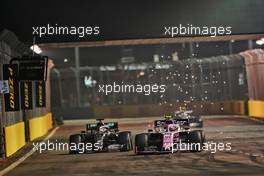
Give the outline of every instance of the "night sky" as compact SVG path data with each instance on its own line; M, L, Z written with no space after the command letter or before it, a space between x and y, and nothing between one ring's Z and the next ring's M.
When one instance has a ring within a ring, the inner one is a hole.
M223 25L232 27L232 32L237 34L248 33L264 33L264 0L258 0L194 0L173 0L175 1L163 0L158 1L152 0L96 0L90 1L77 0L73 1L57 0L29 0L25 1L3 0L1 3L0 18L1 16L1 29L6 28L16 33L20 40L27 42L32 42L32 26L40 26L50 24L54 25L56 24L64 26L91 26L95 25L100 27L100 36L81 38L71 37L65 36L36 38L37 42L57 42L61 41L96 40L119 39L140 38L150 38L163 37L164 25L173 26L180 24L191 24L199 26L216 26Z

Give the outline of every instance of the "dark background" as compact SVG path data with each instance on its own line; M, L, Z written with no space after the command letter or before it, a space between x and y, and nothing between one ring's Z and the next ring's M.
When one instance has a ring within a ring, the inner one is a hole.
M77 0L73 1L57 0L29 0L25 1L15 0L3 0L1 3L0 17L2 18L0 28L6 28L16 33L20 40L27 42L32 42L32 26L40 26L49 24L53 25L57 24L63 26L100 26L100 36L88 37L82 39L68 36L36 38L37 42L49 42L89 40L123 39L136 38L151 38L162 37L164 25L173 26L181 24L191 24L199 26L231 26L233 34L258 33L264 32L264 1L262 0L185 0L173 0L175 1L163 0L96 0L90 1Z

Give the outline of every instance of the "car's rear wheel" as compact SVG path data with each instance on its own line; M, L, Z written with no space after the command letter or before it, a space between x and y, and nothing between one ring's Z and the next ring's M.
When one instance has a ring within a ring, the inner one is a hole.
M129 151L133 149L133 147L131 133L130 131L123 131L125 132L120 132L118 136L118 142L121 146L120 152L121 151Z

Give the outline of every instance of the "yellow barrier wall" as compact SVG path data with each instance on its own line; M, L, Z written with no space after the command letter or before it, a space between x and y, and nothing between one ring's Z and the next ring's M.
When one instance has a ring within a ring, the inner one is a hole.
M95 118L110 117L111 113L110 111L110 107L108 106L95 106L93 109L93 113Z
M264 118L264 101L251 100L248 102L249 112L249 116L255 117Z
M29 120L30 139L31 141L46 134L52 127L52 115L53 114L49 113L48 114Z
M25 129L24 122L20 122L20 123L15 124L4 128L5 132L5 138L6 156L8 157L15 153L17 151L25 145Z
M93 109L94 114L94 118L113 118L132 117L155 116L159 116L161 115L170 113L174 111L180 107L184 107L184 103L177 103L179 104L169 105L163 105L161 106L157 104L147 105L127 105L105 106L95 106ZM214 115L218 114L239 115L245 115L244 102L245 101L223 101L221 102L213 102L215 103L207 102L193 102L189 104L188 105L187 109L192 109L195 113L203 115L207 115L209 114Z

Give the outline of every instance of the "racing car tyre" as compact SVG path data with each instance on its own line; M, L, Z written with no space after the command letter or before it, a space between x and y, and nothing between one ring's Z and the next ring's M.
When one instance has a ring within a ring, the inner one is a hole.
M135 137L135 153L138 154L142 151L144 151L144 148L147 147L148 147L148 140L149 134L147 133L143 133L141 134L137 134Z
M189 131L188 137L189 135L188 140L189 138L189 143L194 144L198 144L194 146L196 147L190 151L195 152L200 152L202 151L203 143L203 135L202 131L191 131L190 133ZM201 146L199 147L196 146ZM192 146L193 148L193 145Z
M121 151L129 151L133 149L132 141L131 132L129 131L123 131L125 132L120 132L118 136L118 141L121 146L122 146L120 150Z
M69 139L69 141L70 147L73 142L77 147L78 145L78 144L82 142L82 135L80 134L73 134L75 135L71 135ZM78 149L76 150L71 150L71 148L69 148L69 153L72 154L79 154L79 150Z

